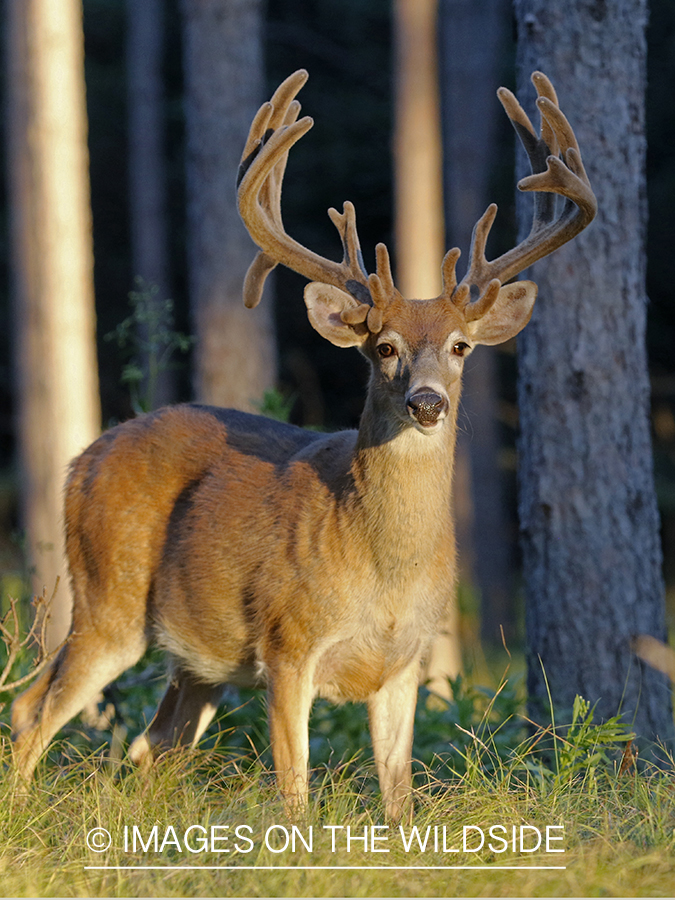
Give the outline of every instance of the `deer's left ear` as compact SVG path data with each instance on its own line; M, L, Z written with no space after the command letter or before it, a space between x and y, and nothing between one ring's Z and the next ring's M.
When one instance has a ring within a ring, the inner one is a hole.
M502 286L496 300L483 317L467 324L468 335L475 344L493 345L503 343L519 333L529 321L537 294L537 285L529 281L521 281Z

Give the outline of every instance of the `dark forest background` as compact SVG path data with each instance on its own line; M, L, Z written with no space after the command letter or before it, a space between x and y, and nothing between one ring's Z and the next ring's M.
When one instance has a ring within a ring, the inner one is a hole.
M349 198L356 203L366 266L373 269L375 243L383 241L393 248L392 156L393 84L391 3L386 0L268 0L264 35L267 94L295 68L307 67L311 77L301 96L304 111L316 118L311 138L300 142L291 156L284 192L284 217L288 232L321 254L337 259L340 245L325 211ZM128 193L125 59L126 13L123 0L84 0L87 99L95 250L95 275L100 377L104 427L132 416L129 393L121 381L122 358L114 342L103 340L129 313L128 295L135 282L131 259ZM673 289L675 230L675 7L669 0L653 0L650 18L647 97L649 217L648 247L649 345L656 483L662 520L665 571L672 619L675 573L675 304ZM291 420L331 428L355 427L360 414L366 368L356 353L345 355L327 345L309 327L301 297L304 280L284 269L276 275L276 323L279 346L279 390L292 400ZM181 23L177 0L166 0L166 34L164 69L171 282L178 331L191 331L186 269L185 154ZM12 377L6 185L0 185L0 412L0 570L20 569ZM499 355L502 458L510 501L512 550L517 555L515 503L517 410L515 403L515 366L512 349ZM499 242L508 243L513 229L514 141L505 120L491 195L501 205ZM189 353L178 372L178 400L192 399ZM504 50L501 84L515 88L513 39Z

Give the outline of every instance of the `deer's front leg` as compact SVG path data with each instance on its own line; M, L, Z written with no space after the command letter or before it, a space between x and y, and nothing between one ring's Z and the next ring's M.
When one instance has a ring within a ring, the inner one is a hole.
M276 663L269 673L268 684L268 710L270 738L278 787L290 809L295 810L304 808L307 802L309 753L308 722L313 696L313 667L298 667L284 663Z
M416 660L388 681L381 689L367 698L371 737L380 786L387 817L394 821L404 818L411 820L413 810L411 797L412 769L411 764L414 717L419 683L420 661Z

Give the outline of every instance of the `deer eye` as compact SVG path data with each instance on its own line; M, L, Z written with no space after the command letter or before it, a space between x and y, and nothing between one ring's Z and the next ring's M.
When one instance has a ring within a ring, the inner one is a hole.
M470 348L470 346L466 342L460 341L453 345L452 350L453 354L459 357L463 357Z
M397 355L396 349L393 345L389 343L384 342L377 345L377 352L380 357L384 359L393 357Z

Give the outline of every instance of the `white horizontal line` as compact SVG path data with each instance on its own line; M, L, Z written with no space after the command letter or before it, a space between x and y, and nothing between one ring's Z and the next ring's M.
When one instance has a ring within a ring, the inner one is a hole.
M215 865L211 866L169 865L123 865L121 866L84 866L84 870L230 870L234 871L239 870L277 871L282 870L290 871L325 870L389 870L394 871L417 870L429 871L436 870L467 870L471 869L486 870L565 870L567 866L546 866L532 865L520 866L498 865L462 865L440 866L380 866L376 865L364 866L265 866L255 865L251 866L241 865L224 866Z

